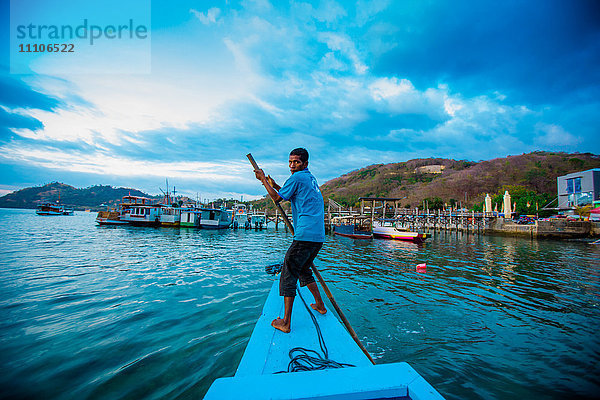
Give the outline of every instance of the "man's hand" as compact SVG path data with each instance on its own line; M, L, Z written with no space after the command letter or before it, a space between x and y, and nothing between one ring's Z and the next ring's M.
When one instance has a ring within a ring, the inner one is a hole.
M281 188L282 187L278 185L270 175L269 174L266 178L267 182L277 191L279 191Z
M263 183L266 178L264 172L262 169L255 169L254 171L257 179Z
M276 202L280 202L282 199L277 192L281 187L275 183L273 179L270 176L266 177L262 169L255 169L254 171L257 179L262 182L272 199Z

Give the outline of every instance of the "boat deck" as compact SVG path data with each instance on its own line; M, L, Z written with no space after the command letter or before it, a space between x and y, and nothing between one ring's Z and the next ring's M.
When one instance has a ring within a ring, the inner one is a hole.
M252 399L351 399L355 400L384 399L443 400L442 396L430 385L407 363L400 363L373 365L363 353L330 310L325 316L315 313L332 360L357 365L351 368L331 369L291 373L276 373L287 370L289 360L289 350L295 347L303 347L321 352L314 325L301 299L297 296L293 307L291 333L285 334L271 327L270 322L277 317L283 315L283 300L278 294L278 282L275 281L234 377L216 379L206 395L204 400L245 398ZM301 293L308 305L314 300L307 288L302 288Z
M308 312L299 296L296 296L292 313L292 321L291 332L287 334L275 329L270 325L271 321L279 316L283 316L284 306L278 290L278 280L272 287L260 317L253 332L243 357L234 376L242 376L271 374L282 371L287 371L287 366L290 361L289 352L293 347L301 347L321 352L315 327ZM335 361L361 366L371 366L372 364L357 346L335 316L333 310L329 310L325 315L314 312L329 353L329 358ZM301 288L302 295L309 306L314 300L307 288Z

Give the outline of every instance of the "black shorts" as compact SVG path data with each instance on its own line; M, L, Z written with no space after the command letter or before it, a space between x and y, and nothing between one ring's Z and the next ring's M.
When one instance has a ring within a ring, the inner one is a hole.
M299 279L301 286L305 286L311 283L315 282L311 269L311 265L316 257L323 244L322 242L299 241L294 240L288 250L285 256L283 267L281 272L279 290L280 296L289 297L294 297L296 294L296 284Z

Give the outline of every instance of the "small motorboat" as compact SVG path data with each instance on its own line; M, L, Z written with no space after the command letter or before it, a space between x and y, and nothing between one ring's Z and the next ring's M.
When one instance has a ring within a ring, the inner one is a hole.
M415 232L398 228L396 223L397 221L393 219L385 220L387 219L380 219L374 225L372 231L375 238L408 241L416 243L421 243L429 236L425 233Z
M334 234L355 239L372 239L373 235L370 228L370 221L367 217L359 216L344 216L340 217L336 217L332 218L332 229Z
M56 204L49 202L37 205L36 214L39 215L74 215L74 210L70 209L67 209L63 206L59 204Z

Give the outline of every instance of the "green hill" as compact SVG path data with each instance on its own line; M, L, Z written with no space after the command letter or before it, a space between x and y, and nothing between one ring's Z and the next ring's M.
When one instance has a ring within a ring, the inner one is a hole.
M100 185L79 189L72 186L57 182L54 182L43 186L26 188L0 197L0 208L36 208L39 203L44 202L57 202L60 198L60 203L78 210L88 209L95 210L104 209L100 204L113 205L119 202L123 196L130 194L134 196L153 197L145 193L135 189L125 188L116 188L106 185Z
M566 153L534 152L532 153L478 162L431 158L427 159L418 159L397 163L372 165L331 180L320 186L324 199L331 198L344 205L358 205L358 198L372 196L402 198L402 206L411 207L419 206L426 199L430 202L435 199L448 204L460 203L469 209L483 202L486 193L497 194L507 188L517 192L533 192L551 199L557 196L556 177L571 173L600 167L600 156L589 153Z

